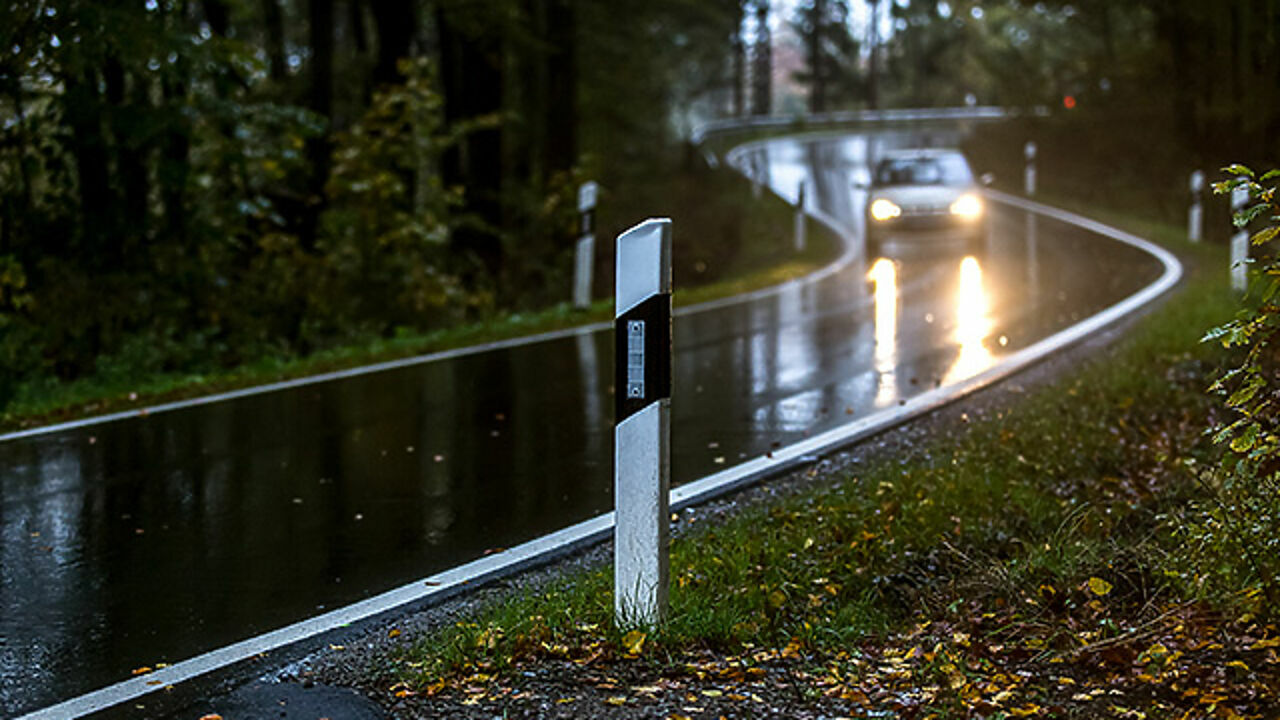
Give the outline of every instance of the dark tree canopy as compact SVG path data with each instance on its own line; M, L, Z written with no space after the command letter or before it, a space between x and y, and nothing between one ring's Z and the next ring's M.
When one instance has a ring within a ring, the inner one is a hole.
M10 377L72 379L120 363L195 371L277 352L298 353L359 337L435 327L494 308L542 302L562 295L575 221L571 196L586 171L605 182L645 170L681 141L673 110L723 91L741 9L735 1L629 0L4 0L0 7L0 365Z

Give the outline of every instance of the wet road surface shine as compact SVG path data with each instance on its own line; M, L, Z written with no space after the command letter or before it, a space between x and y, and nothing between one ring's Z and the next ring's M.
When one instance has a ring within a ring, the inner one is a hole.
M33 710L128 677L133 669L179 660L367 596L611 509L612 337L593 333L0 444L0 716ZM684 483L981 371L1008 354L1111 304L1155 279L1160 265L1146 255L1063 223L992 205L988 249L979 256L908 248L890 262L860 259L820 283L795 285L756 301L676 318L673 413L673 482ZM848 190L870 154L920 138L888 132L867 138L778 143L739 157L787 194L805 178L810 203L858 229L861 198Z

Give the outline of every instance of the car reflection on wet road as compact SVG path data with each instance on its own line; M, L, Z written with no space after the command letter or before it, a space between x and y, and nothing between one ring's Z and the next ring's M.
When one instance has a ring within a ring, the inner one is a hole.
M611 509L612 338L606 331L435 361L402 369L0 443L0 715L30 711L128 677L131 669L176 661L370 595ZM922 254L869 260L857 252L846 267L818 282L794 284L752 301L676 317L673 413L673 483L684 483L979 372L1000 358L1123 298L1158 277L1161 265L1143 253L1065 224L992 204L988 246L978 255ZM847 224L854 244L860 242L862 208L853 181L879 149L921 143L913 133L887 132L872 135L777 141L738 152L733 161L785 195L806 181L811 205ZM956 140L939 131L932 139L948 146Z

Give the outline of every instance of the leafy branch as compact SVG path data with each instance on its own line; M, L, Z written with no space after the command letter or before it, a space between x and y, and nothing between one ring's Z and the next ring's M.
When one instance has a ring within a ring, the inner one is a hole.
M1250 242L1254 249L1250 289L1234 319L1207 332L1202 341L1219 343L1231 352L1229 364L1208 389L1223 398L1230 416L1209 429L1213 442L1225 450L1219 479L1214 486L1216 503L1203 510L1205 520L1198 532L1210 547L1251 558L1257 581L1273 601L1280 602L1280 566L1275 547L1280 534L1280 351L1280 303L1280 268L1273 247L1280 230L1280 205L1277 201L1276 181L1280 179L1280 169L1260 175L1239 163L1222 169L1230 178L1213 184L1214 194L1230 194L1243 189L1248 199L1233 216L1235 227L1252 231Z

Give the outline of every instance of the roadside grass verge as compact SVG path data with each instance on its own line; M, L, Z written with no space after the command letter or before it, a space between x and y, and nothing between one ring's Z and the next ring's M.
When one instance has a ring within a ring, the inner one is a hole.
M842 702L841 708L929 711L931 717L1149 717L1125 713L1140 706L1160 717L1248 717L1275 704L1280 640L1253 586L1226 588L1204 580L1214 569L1199 565L1177 532L1177 512L1202 494L1195 468L1214 459L1202 433L1213 405L1205 390L1222 351L1198 342L1204 331L1231 316L1235 306L1218 270L1221 248L1177 247L1193 260L1185 286L1100 356L1012 400L962 416L923 441L777 504L753 506L722 523L685 528L671 544L671 619L649 634L613 628L610 568L575 575L535 595L519 597L420 640L380 680L399 698L464 691L478 697L520 668L567 660L579 666L634 660L657 675L722 671L721 676L780 663L805 684L808 700ZM1150 236L1177 237L1167 226Z
M95 375L66 383L47 376L26 382L0 418L0 430L21 429L308 376L380 362L521 337L608 320L614 316L611 296L580 310L568 302L526 311L506 310L469 322L427 331L401 330L391 337L370 337L307 354L267 353L230 368L207 367L198 372L156 371L150 358L107 358ZM670 184L656 183L642 194L653 207L696 207L700 211L675 214L678 247L674 304L679 307L723 298L768 287L809 274L837 258L843 242L832 230L809 218L807 248L799 254L792 249L793 208L769 193L757 201L750 195L749 184L726 169L710 181L705 175ZM725 211L732 218L714 217L704 208ZM729 230L711 226L717 222L729 222ZM727 262L715 262L721 256L732 256Z

